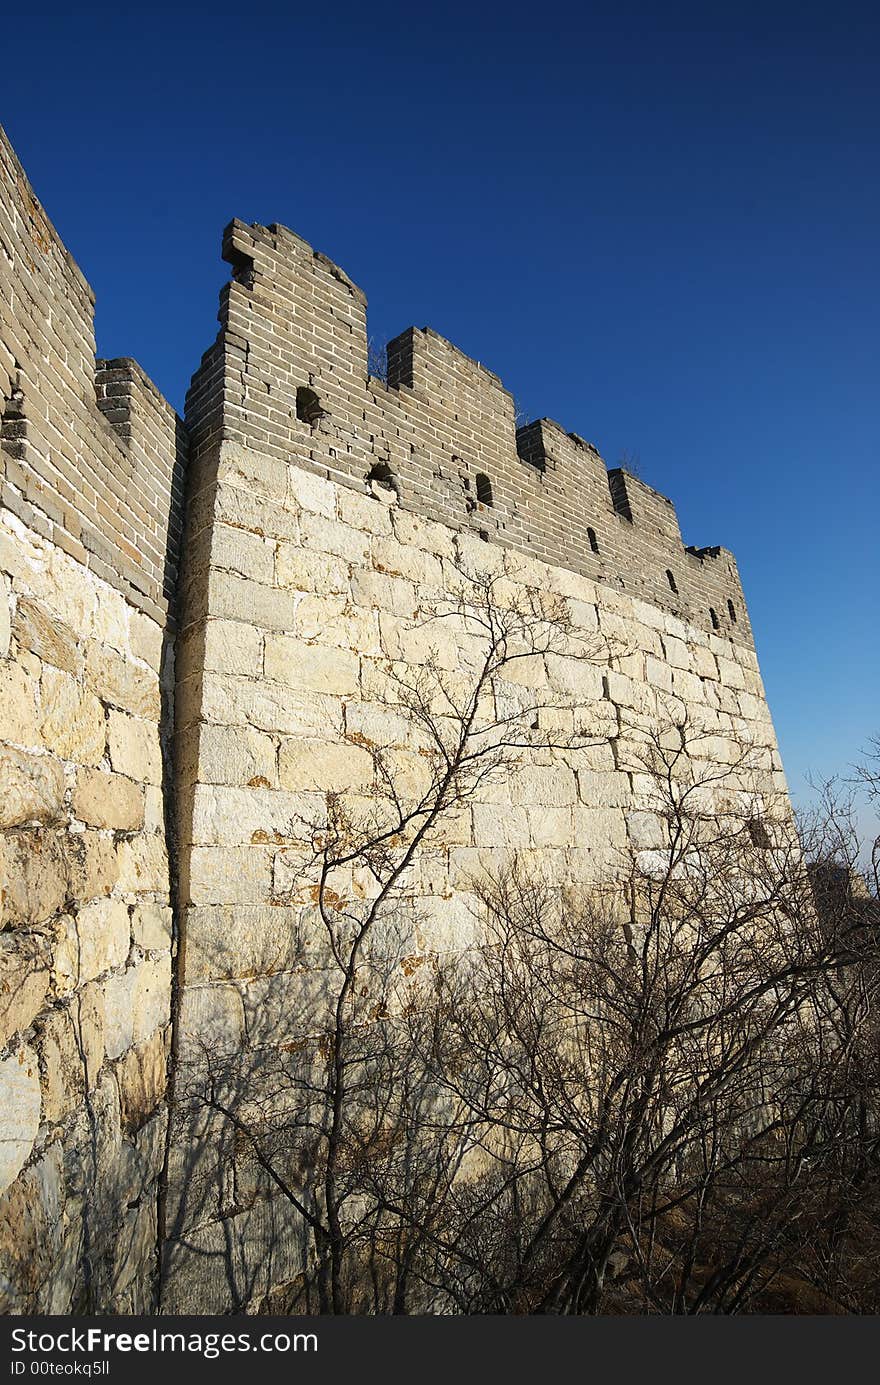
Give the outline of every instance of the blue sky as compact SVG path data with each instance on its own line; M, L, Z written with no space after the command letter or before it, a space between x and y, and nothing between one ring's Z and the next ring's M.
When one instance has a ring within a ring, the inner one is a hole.
M796 797L804 798L806 776L845 770L880 727L877 599L880 573L877 356L880 315L880 8L866 3L658 4L364 4L208 5L17 9L3 67L0 116L48 212L96 290L99 353L134 356L179 408L189 376L216 331L220 230L230 218L286 223L341 264L369 295L371 333L381 340L411 324L429 325L496 370L530 416L549 415L596 442L609 464L633 455L645 480L675 499L686 543L732 547L739 561L787 772Z

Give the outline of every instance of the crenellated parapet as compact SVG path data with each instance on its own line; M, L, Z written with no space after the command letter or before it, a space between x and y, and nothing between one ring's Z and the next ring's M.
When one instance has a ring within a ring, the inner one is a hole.
M0 130L0 469L3 505L30 527L125 594L142 610L164 622L175 584L187 442L181 421L137 364L130 360L96 361L93 292L42 209L4 133Z
M726 550L685 548L673 503L624 469L608 470L596 447L547 418L516 428L514 400L497 376L430 329L409 328L388 343L386 378L369 377L366 297L346 274L290 230L232 221L223 236L223 254L233 272L221 295L219 335L194 378L185 410L196 453L204 457L219 440L235 442L369 494L375 468L389 474L400 507L583 574L736 641L750 643L751 631L735 562ZM209 482L196 465L195 490Z

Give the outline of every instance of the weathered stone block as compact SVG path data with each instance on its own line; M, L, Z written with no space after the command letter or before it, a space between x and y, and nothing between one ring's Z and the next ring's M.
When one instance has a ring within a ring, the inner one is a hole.
M357 568L352 572L351 585L352 600L357 604L372 610L389 613L407 620L413 619L419 606L414 586L407 581L365 568Z
M373 495L361 495L356 492L340 488L338 492L337 501L338 517L341 522L370 534L383 536L390 535L392 531L392 523L389 508Z
M373 611L366 611L352 603L349 597L304 594L298 600L291 634L304 642L338 646L360 654L377 655L381 653L378 615Z
M218 463L217 479L227 485L240 487L246 491L272 499L284 494L287 482L288 465L278 459L260 452L252 447L245 448L234 442L223 442Z
M244 1011L240 994L233 984L187 985L181 999L180 1026L184 1060L188 1059L198 1061L205 1045L209 1053L235 1052L240 1046L244 1036Z
M135 611L129 610L129 641L132 654L145 663L158 674L161 668L164 639L164 633L161 627L152 619Z
M291 969L302 962L304 939L300 910L276 905L241 905L190 909L187 916L186 983L217 979L247 978Z
M317 790L324 794L331 792L361 791L372 783L374 774L373 758L367 750L349 742L332 743L324 741L293 738L282 742L279 754L279 781L283 788L299 792Z
M43 934L16 933L0 935L0 1048L5 1046L13 1034L28 1029L43 1006L50 980L50 940Z
M262 672L263 650L263 633L259 628L246 622L233 620L208 619L204 631L203 665L205 669L228 673L259 677Z
M311 514L321 515L327 518L334 518L336 511L336 487L328 480L298 467L289 467L287 475L287 492L297 507Z
M322 796L288 792L282 789L236 787L198 784L194 789L191 834L192 841L200 845L223 845L238 846L247 843L283 843L301 839L305 824L321 813L323 802Z
M75 633L40 603L21 596L17 602L12 634L21 648L30 650L44 662L72 674L79 673L82 660Z
M30 1155L40 1122L41 1098L38 1062L36 1053L29 1046L21 1046L0 1062L0 1109L3 1113L3 1122L0 1128L0 1192L4 1192L15 1178Z
M267 847L253 845L237 847L194 846L182 872L182 883L188 891L189 902L196 905L247 903L268 903L272 896L272 853Z
M4 926L20 927L38 923L50 918L59 910L68 893L69 873L64 844L61 835L47 828L0 839L0 919Z
M91 980L124 964L128 955L130 944L130 924L128 907L122 900L112 899L94 900L82 907L76 917L79 952L79 982Z
M161 951L170 948L172 937L172 912L170 907L151 902L136 904L132 911L131 918L132 937L135 944L147 951Z
M320 552L335 555L349 562L364 566L369 564L370 537L361 531L343 523L314 514L304 514L299 525L304 547Z
M96 827L131 831L140 829L144 823L144 790L132 780L119 774L107 774L97 770L81 769L77 771L75 788L72 801L73 812L76 817Z
M9 652L11 633L11 590L8 578L4 575L0 575L0 659L5 659Z
M202 783L274 787L277 780L276 747L272 738L252 727L223 727L205 724L198 728L195 749L191 752L194 757L193 773Z
M348 562L341 558L316 552L288 543L278 543L276 556L275 583L279 588L328 593L347 593L350 587L349 568Z
M291 591L259 583L237 575L215 569L211 571L209 589L209 609L213 616L241 622L250 622L256 627L268 630L287 630L291 628L295 607Z
M156 834L150 835L140 834L120 843L117 850L118 868L118 885L121 890L131 892L152 892L168 894L168 860L164 836Z
M266 638L265 657L265 671L267 677L296 688L321 693L352 696L358 689L359 663L357 655L348 650L306 644L301 641L282 635L269 634Z
M99 764L104 754L106 736L106 724L104 710L100 701L69 674L47 666L43 670L40 686L40 729L43 743L58 756L85 765Z
M42 744L38 728L36 701L36 686L21 667L11 663L0 664L0 738L24 746L38 746Z
M115 772L139 783L159 785L162 778L162 759L158 728L155 722L132 716L124 712L110 710L108 717L108 737L110 761Z
M130 621L134 615L123 596L105 583L101 583L98 598L92 606L88 628L91 638L99 644L108 645L119 652L125 654L130 650Z
M271 585L273 580L275 548L272 541L250 532L222 523L214 523L211 539L211 562L214 567L231 571L260 583Z
M119 1063L116 1076L119 1087L122 1122L129 1133L139 1130L152 1116L165 1095L167 1080L167 1047L164 1033L158 1030L149 1039L128 1051Z
M308 969L292 972L281 972L239 983L245 1030L244 1041L249 1045L281 1044L321 1032L325 1028L329 1004L340 983L340 973Z
M110 894L119 877L119 858L113 839L104 832L88 828L68 837L65 844L70 881L70 892L73 899L88 900L98 896L104 897Z
M42 1025L39 1041L43 1087L43 1118L50 1123L60 1122L81 1101L85 1091L86 1066L84 1061L82 1037L78 1020L79 1003L69 1007L58 1007L49 1012Z
M230 676L215 675L206 679L201 711L205 721L221 726L253 726L264 732L305 735L340 735L342 727L342 703L339 698L301 691L294 686Z
M37 756L18 751L8 746L0 746L0 828L6 829L23 825L29 822L51 823L58 820L61 815L65 788L63 770L60 764L48 755Z
M105 703L136 716L144 717L157 721L160 713L160 692L157 678L151 669L145 668L106 646L91 642L86 651L84 674L86 685Z
M136 980L133 1009L133 1035L135 1043L141 1043L159 1029L167 1025L170 1019L171 976L171 959L168 953L160 956L145 958L136 969Z
M513 802L524 806L543 805L562 807L575 803L577 796L577 786L574 773L569 767L562 765L547 766L527 765L513 772L510 777L511 798Z

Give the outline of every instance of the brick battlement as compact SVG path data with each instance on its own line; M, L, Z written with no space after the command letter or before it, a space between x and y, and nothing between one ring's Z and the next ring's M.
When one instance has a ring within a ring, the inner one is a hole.
M376 467L391 478L401 507L586 575L736 641L751 645L751 631L735 560L726 549L684 547L673 503L623 468L608 471L596 447L547 418L516 428L514 401L497 376L430 329L409 328L389 343L386 381L368 374L366 296L343 271L285 227L248 225L236 220L224 231L223 255L234 271L221 295L219 335L193 379L185 413L197 455L219 439L234 441L364 492Z
M187 441L181 421L134 360L95 360L94 295L43 211L5 135L0 128L0 468L3 506L131 599L138 608L164 622L176 579Z

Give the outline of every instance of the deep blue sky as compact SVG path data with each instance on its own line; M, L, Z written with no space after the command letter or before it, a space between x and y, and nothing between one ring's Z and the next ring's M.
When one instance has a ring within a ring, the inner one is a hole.
M675 499L686 543L728 545L738 557L789 780L802 799L807 775L845 769L880 726L878 699L878 323L880 319L880 11L875 4L781 3L447 4L218 4L18 8L6 38L0 116L49 214L96 290L98 353L135 356L178 408L189 376L216 332L220 231L231 217L287 224L341 264L370 297L370 332L383 339L412 323L431 326L498 372L531 417L546 414L595 441L609 463L636 455L643 478Z

